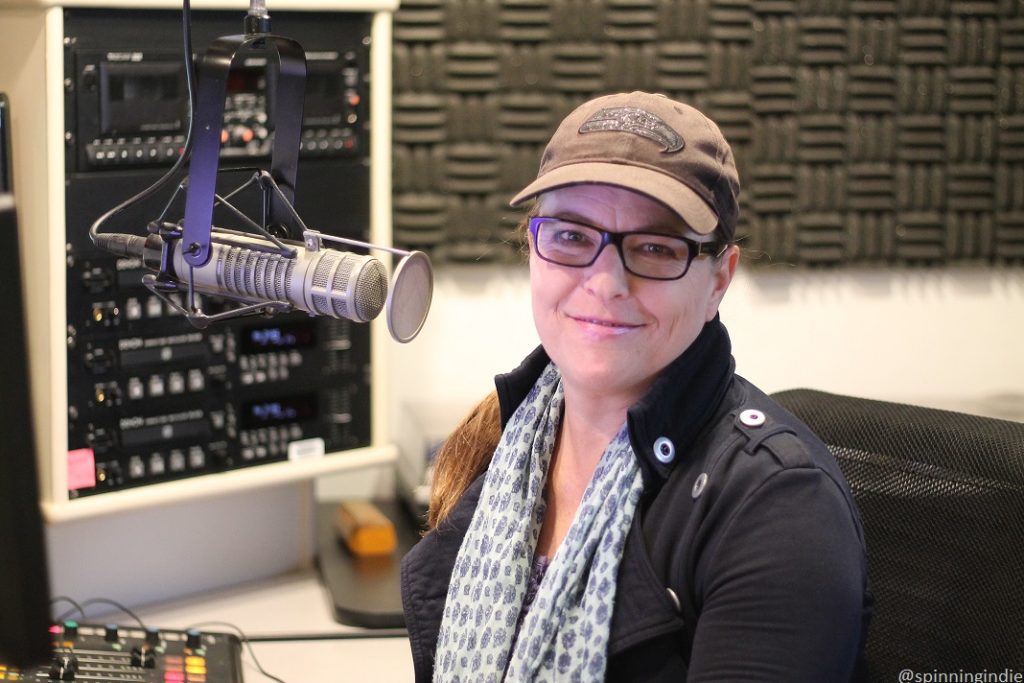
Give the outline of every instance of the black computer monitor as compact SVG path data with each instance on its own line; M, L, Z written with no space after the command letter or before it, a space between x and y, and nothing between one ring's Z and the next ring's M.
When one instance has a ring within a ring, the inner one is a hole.
M4 395L0 407L0 665L26 667L45 663L51 655L49 582L41 514L38 497L37 458L32 429L24 297L18 246L17 223L13 195L0 189L0 391ZM10 170L6 130L9 125L6 97L0 96L0 166Z

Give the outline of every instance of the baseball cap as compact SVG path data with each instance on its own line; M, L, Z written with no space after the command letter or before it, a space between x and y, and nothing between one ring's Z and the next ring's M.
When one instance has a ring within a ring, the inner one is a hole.
M672 208L696 233L708 235L718 228L722 237L730 241L735 235L738 213L739 178L732 151L717 125L696 108L661 95L637 91L603 96L582 104L563 120L545 148L536 179L511 199L512 207L549 190L582 183L596 183L617 186L644 194Z

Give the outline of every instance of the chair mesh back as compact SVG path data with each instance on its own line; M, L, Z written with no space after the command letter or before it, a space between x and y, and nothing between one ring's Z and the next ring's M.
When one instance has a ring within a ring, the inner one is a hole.
M844 473L859 504L866 537L870 582L876 603L866 649L871 680L892 683L903 668L922 673L1024 670L1024 423L798 389L772 396L807 424L829 447Z

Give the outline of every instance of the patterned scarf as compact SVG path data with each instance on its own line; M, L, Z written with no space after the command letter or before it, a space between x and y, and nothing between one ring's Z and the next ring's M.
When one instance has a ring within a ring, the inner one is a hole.
M478 506L458 554L451 578L436 649L434 681L439 683L516 681L603 680L617 574L627 533L642 491L642 480L625 424L603 453L568 532L552 560L517 635L516 630L546 507L542 494L564 404L560 372L550 363L508 422L488 470Z

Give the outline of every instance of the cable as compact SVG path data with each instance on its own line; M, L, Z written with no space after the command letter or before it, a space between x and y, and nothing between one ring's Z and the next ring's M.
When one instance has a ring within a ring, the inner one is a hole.
M71 598L66 596L54 596L50 601L52 606L56 606L59 602L67 602L73 605L74 609L63 614L57 617L56 621L60 622L63 621L76 611L82 619L86 618L83 606Z
M190 155L192 146L193 118L196 102L192 48L190 0L183 0L182 15L182 31L186 87L188 96L187 127L182 153L167 172L148 187L104 213L91 226L89 232L90 239L95 243L101 226L112 217L132 205L149 197L164 186L174 176L178 173Z
M88 619L85 608L92 605L103 604L109 605L114 607L118 610L132 618L144 631L146 627L143 621L131 610L122 604L112 599L100 597L98 598L91 598L79 603L66 596L60 596L53 598L52 602L65 601L71 603L75 609L68 611L56 618L59 623L73 614L76 610L82 619Z
M219 627L225 627L231 630L247 648L254 664L260 674L269 679L278 683L287 683L266 671L259 662L251 643L251 641L244 633L241 628L232 623L224 621L206 621L194 624L188 628L205 628L210 626Z
M144 630L146 629L145 623L131 610L122 604L112 599L104 598L91 598L81 603L82 607L98 604L104 604L112 606L130 617Z

